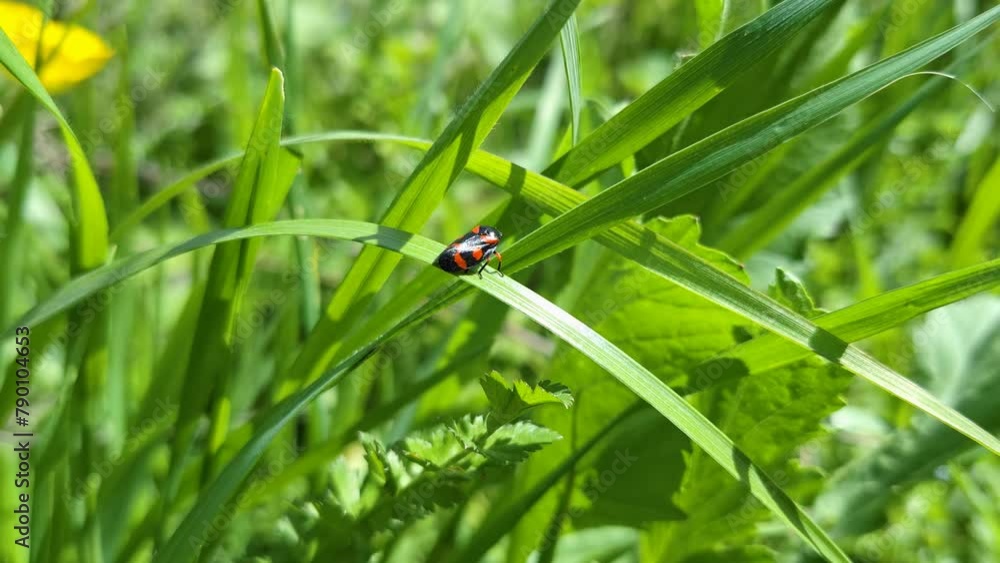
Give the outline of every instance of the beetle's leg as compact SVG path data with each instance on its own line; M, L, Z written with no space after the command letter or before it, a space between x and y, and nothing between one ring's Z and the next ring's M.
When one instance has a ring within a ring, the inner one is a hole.
M477 272L480 279L482 279L482 273L485 268L488 264L488 260L485 260L482 265Z
M495 252L495 254L498 260L497 272L503 277L506 275L501 272L502 266L502 256L499 252Z

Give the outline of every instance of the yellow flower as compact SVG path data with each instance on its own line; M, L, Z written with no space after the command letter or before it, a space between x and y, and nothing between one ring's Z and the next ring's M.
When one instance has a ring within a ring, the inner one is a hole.
M33 6L12 2L0 1L0 26L27 62L34 68L39 45L42 53L42 63L39 77L42 83L51 94L61 92L90 77L102 69L113 54L112 49L99 36L79 26L50 20L45 22L43 31L43 13ZM40 46L38 37L42 33Z

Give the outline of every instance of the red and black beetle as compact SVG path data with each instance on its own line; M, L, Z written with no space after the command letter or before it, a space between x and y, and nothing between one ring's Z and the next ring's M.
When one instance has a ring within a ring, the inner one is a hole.
M469 232L455 240L436 258L434 264L446 272L461 274L471 273L475 268L481 264L477 272L481 278L482 273L492 256L496 256L498 260L498 273L502 265L502 255L495 250L503 235L493 227L482 225L478 225Z

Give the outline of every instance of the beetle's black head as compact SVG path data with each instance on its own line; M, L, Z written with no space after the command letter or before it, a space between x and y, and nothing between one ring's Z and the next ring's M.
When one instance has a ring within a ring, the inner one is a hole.
M482 237L495 238L498 242L503 236L501 232L495 228L490 226L484 225L480 225L478 234Z

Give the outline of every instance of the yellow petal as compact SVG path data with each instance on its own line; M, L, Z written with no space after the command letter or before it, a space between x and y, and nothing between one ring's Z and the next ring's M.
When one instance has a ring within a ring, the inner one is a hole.
M49 20L45 25L41 40L42 63L39 77L42 83L50 93L57 93L65 90L95 74L102 69L114 53L100 37L79 26ZM33 6L12 2L0 1L0 26L9 37L25 59L34 67L39 45L39 34L42 29L43 13Z

